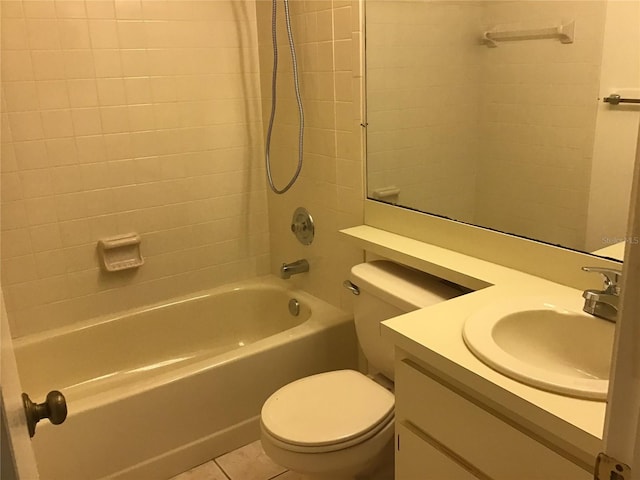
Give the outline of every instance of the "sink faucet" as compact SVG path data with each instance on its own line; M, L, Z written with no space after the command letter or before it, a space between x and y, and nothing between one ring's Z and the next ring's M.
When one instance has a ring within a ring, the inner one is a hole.
M309 271L309 264L306 259L302 259L291 263L283 263L280 269L280 274L281 278L286 279L290 278L291 276Z
M618 311L618 304L620 292L620 282L622 271L617 269L594 267L582 267L582 270L588 272L594 272L602 274L604 278L604 290L589 289L584 291L582 296L585 300L583 310L587 313L615 323Z

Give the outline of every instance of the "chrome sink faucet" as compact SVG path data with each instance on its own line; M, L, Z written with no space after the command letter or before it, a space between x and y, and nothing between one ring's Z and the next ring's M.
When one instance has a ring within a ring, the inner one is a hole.
M283 263L280 269L280 274L281 278L285 279L289 279L291 276L309 271L309 264L306 259L302 259L291 263Z
M620 283L622 271L617 269L594 267L582 267L582 270L588 272L594 272L602 274L604 278L604 285L603 290L588 289L584 291L582 295L585 300L583 310L587 313L604 319L610 321L615 322L617 318L619 297L620 293Z

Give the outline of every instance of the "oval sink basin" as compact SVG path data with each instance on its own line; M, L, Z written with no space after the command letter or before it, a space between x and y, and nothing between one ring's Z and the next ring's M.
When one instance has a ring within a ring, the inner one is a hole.
M478 311L466 321L463 330L463 337L467 346L480 360L501 373L532 386L557 393L587 399L606 400L615 327L613 323L592 316L585 313L568 310L543 299L523 298L490 306Z

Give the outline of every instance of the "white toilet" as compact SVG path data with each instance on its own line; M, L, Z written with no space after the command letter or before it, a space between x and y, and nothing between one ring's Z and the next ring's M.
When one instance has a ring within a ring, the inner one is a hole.
M369 376L353 370L332 371L303 378L282 387L267 399L261 411L261 439L264 450L275 462L310 479L375 479L388 480L393 478L394 396L392 392L394 349L392 344L380 336L380 322L384 320L458 296L461 291L431 276L388 261L380 260L353 266L350 281L359 288L360 293L354 300L354 317L358 340L369 363Z

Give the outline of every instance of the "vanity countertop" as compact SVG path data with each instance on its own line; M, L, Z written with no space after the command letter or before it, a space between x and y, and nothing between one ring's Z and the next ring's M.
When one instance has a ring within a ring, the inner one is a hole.
M467 318L479 309L496 302L516 297L531 296L561 299L565 307L578 311L582 309L582 291L512 269L368 226L360 226L341 231L366 250L476 290L448 301L388 320L383 323L382 334L393 341L398 347L416 358L465 391L482 399L498 412L513 419L538 436L561 447L586 463L592 464L601 444L606 406L605 402L579 399L549 392L529 386L505 376L484 364L470 352L463 341L462 328Z
M620 261L624 260L625 249L626 243L623 241L621 241L608 246L592 252L595 256L596 255L612 258Z

